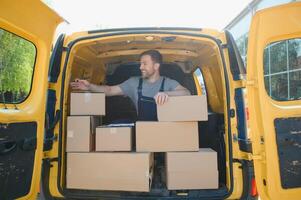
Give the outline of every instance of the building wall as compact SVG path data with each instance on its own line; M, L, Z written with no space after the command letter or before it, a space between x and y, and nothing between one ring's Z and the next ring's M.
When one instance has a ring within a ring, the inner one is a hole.
M255 13L257 11L266 8L295 1L297 0L254 0L235 18L225 27L225 29L230 31L233 36L235 40L242 57L244 62L246 63L247 48L248 40L248 34L251 22L252 17Z
M301 38L295 38L293 39L285 40L272 43L267 46L264 51L264 78L266 93L273 99L279 101L288 101L301 99ZM234 18L230 24L225 27L225 29L231 31L246 66L248 39L248 34L252 16L254 15L256 11L269 7L290 2L297 0L254 0L235 18Z

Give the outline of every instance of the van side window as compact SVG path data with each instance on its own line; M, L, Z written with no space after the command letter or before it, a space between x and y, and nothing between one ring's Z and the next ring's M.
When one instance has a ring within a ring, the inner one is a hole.
M33 69L35 61L36 53L36 49L34 45L30 42L18 36L11 33L0 28L0 103L19 103L25 100L25 99L29 94L31 87L32 80L33 74Z
M207 93L206 94L206 89L204 79L201 71L198 67L194 72L194 76L196 77L198 81L198 86L196 87L199 87L201 91L202 96L203 95L206 95Z
M290 39L269 44L264 51L264 78L265 86L266 90L270 97L274 99L279 101L283 101L296 100L301 99L301 39Z

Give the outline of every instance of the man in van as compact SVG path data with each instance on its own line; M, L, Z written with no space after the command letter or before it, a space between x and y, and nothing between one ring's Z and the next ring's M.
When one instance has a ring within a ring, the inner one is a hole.
M77 79L70 84L73 89L85 90L89 90L93 92L104 92L108 96L124 95L129 97L133 101L138 112L138 120L145 121L157 121L157 113L156 104L161 105L168 101L168 96L179 96L190 95L189 90L182 86L176 81L166 77L160 76L159 70L162 63L162 56L159 51L155 50L150 50L143 52L140 56L140 63L141 77L132 77L122 83L118 85L111 86L103 85L96 85L92 84L85 80L81 80Z

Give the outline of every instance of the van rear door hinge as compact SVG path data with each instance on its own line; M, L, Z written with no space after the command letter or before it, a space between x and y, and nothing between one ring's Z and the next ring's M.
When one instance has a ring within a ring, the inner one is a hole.
M68 51L69 49L69 47L62 47L63 51Z
M221 46L223 49L228 48L228 44L221 44Z
M50 167L54 166L50 163L54 162L58 162L58 157L53 157L55 158L45 158L43 159L43 163L49 165Z
M257 80L253 79L249 80L246 81L246 86L257 87L258 83L257 85Z
M263 156L260 154L254 154L256 155L253 154L249 154L249 159L252 160L263 160Z

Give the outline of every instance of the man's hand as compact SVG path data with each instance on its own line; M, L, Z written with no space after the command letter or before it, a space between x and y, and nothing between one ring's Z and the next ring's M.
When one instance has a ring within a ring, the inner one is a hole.
M169 98L168 94L167 94L163 92L158 92L154 97L155 101L157 105L162 105L168 101L168 96Z
M85 90L90 90L90 85L91 85L87 80L75 79L75 81L70 83L70 84L72 88L73 89L82 90L87 91Z

